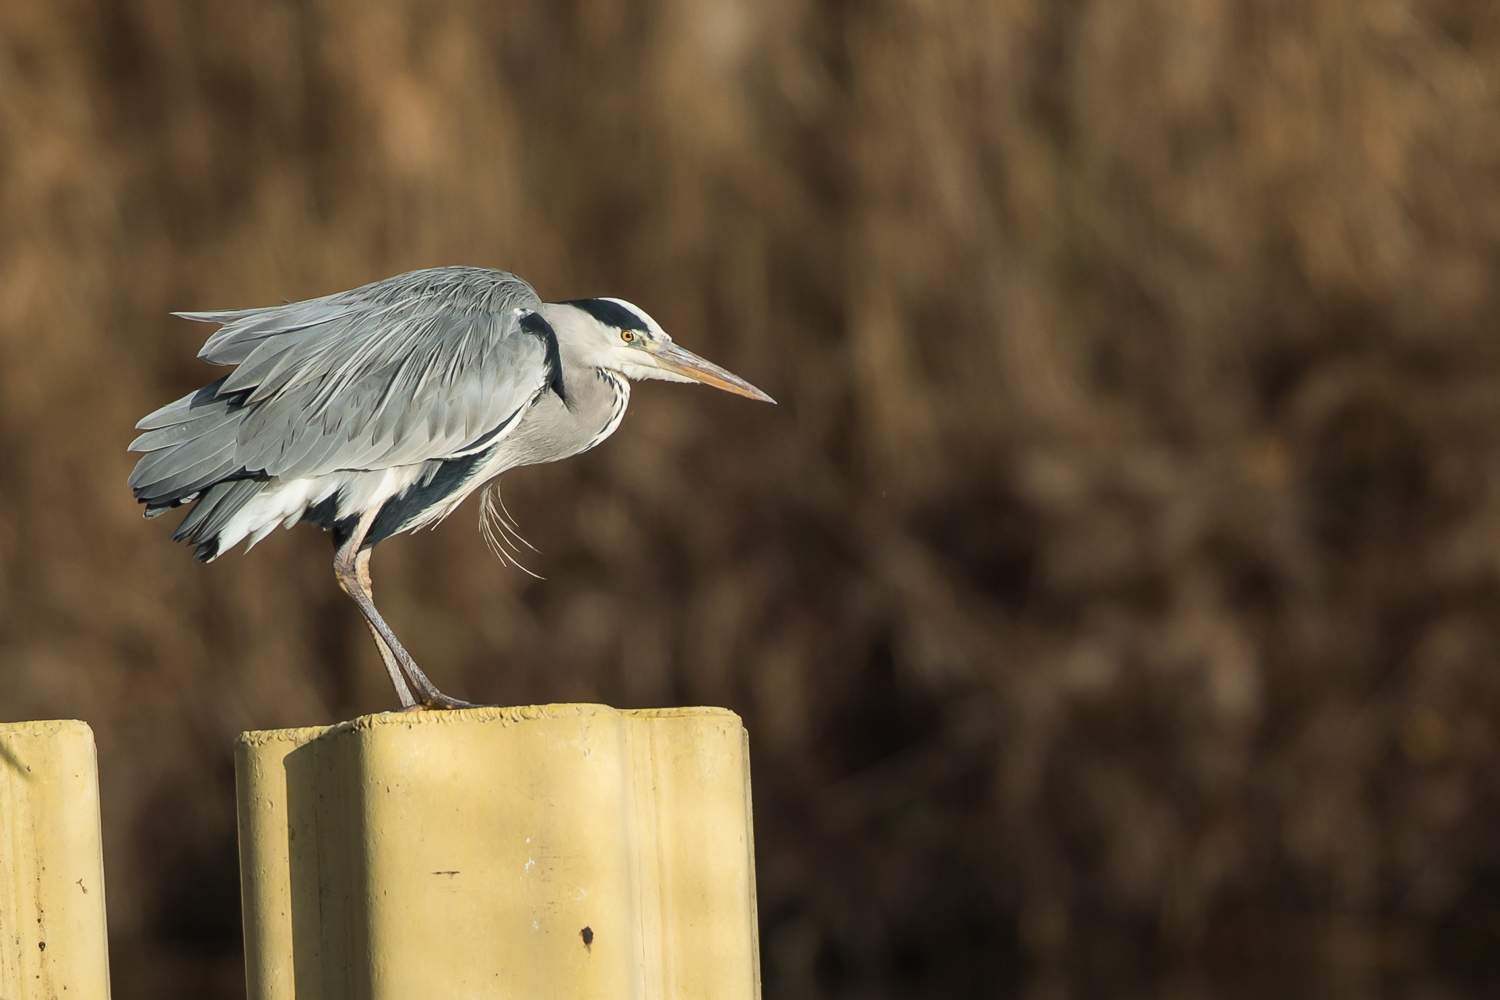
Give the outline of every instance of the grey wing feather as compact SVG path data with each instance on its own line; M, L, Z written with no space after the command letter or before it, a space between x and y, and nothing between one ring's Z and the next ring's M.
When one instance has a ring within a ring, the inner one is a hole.
M223 311L177 312L172 315L191 320L221 324L221 329L209 338L197 357L214 364L233 365L241 363L260 342L267 338L319 325L348 312L352 304L351 297L376 286L368 285L361 288L320 298L275 306Z
M260 481L240 479L226 481L215 484L204 491L202 497L174 531L173 538L178 541L212 537L224 526L237 510L262 487Z
M232 399L217 396L222 379L147 416L137 426L146 430L129 446L132 450L146 453L132 472L129 483L137 498L148 504L148 514L153 507L174 506L188 495L224 477L243 470L235 461L235 443L238 427L245 413L235 407Z
M474 268L442 268L412 273L318 299L264 308L179 315L223 324L199 353L204 360L238 367L230 375L145 417L137 426L143 431L130 448L146 452L129 483L147 505L173 502L223 476L296 478L346 469L376 469L462 456L487 445L556 378L556 346L549 329L521 322L528 312L540 311L541 302L529 285L508 273Z

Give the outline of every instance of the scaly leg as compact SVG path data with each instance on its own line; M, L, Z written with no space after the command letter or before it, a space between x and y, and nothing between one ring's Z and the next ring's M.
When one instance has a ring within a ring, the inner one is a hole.
M362 516L348 539L337 550L334 561L334 570L341 587L354 601L366 620L384 657L388 654L387 668L395 667L392 678L405 709L415 708L418 702L425 708L473 708L473 704L443 694L418 667L375 607L369 587L368 550L363 548L363 541L378 511L372 509Z
M367 619L366 623L384 663L391 681L397 692L404 710L411 710L417 707L417 702L411 693L397 660L373 623ZM371 549L363 549L357 554L355 565L358 585L373 603L373 592L368 566ZM353 596L340 575L339 580L341 589Z

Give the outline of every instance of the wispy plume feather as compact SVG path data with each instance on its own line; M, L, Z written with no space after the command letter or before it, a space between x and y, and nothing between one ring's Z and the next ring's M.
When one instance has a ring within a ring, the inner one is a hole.
M506 508L500 495L498 481L493 481L483 488L480 501L480 529L489 547L500 560L538 580L545 579L519 561L522 546L539 555L541 551L520 535L517 524Z

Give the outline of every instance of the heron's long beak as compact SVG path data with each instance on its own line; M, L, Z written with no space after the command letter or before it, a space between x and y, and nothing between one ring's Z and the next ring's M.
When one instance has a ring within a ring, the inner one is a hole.
M673 342L662 346L652 348L651 354L663 369L704 384L756 400L775 403L774 399L753 385L724 369L682 348Z

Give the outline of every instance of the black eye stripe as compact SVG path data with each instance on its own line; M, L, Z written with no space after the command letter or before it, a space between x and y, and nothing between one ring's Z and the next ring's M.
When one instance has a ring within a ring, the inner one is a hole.
M644 320L635 312L609 300L594 298L588 299L571 300L565 303L585 311L605 325L623 330L630 330L649 334L649 329Z

